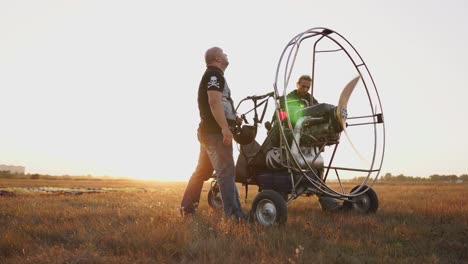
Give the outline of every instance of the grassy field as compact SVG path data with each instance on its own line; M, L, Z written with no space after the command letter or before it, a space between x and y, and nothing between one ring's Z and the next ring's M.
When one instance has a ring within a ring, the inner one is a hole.
M205 185L199 210L195 217L182 218L177 209L186 183L172 183L114 180L103 181L87 180L26 180L0 179L0 189L9 190L13 187L114 187L114 192L73 195L56 195L18 190L15 197L0 196L0 263L263 263L468 263L468 184L388 184L378 183L374 186L380 200L380 206L376 215L360 215L352 212L330 213L321 212L316 197L302 197L292 202L288 208L288 223L284 226L265 227L247 223L237 224L223 219L223 214L209 208L206 200L209 184ZM249 199L243 206L245 210L249 210L257 188L250 188Z

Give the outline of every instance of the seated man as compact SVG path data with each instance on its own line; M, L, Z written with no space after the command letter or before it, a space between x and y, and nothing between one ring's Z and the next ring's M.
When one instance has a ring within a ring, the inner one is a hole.
M299 77L299 78L296 84L296 90L293 91L286 95L286 100L282 95L279 99L281 109L286 110L286 103L288 110L288 116L294 128L296 122L299 118L296 114L297 110L313 105L318 104L318 101L308 92L311 86L312 80L309 75L303 75ZM272 118L275 120L275 117Z
M296 90L289 93L286 97L286 101L290 115L291 122L294 126L296 122L299 117L294 114L298 110L302 108L318 104L318 101L308 92L311 86L312 80L309 75L301 75L296 84ZM323 211L333 211L339 209L342 205L335 199L327 196L319 195L319 200L318 200ZM284 110L284 98L280 98L280 105ZM323 177L323 169L321 169L318 176ZM287 142L290 144L292 142Z
M310 106L318 103L318 101L308 92L311 86L312 78L308 75L301 75L296 84L297 89L291 92L287 95L287 101L289 102L293 102L294 100L299 101L302 106L303 107Z

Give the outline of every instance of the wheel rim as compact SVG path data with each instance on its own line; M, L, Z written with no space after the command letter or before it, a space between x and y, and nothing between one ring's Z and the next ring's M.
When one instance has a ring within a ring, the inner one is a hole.
M367 212L370 208L371 204L371 201L368 195L367 194L363 194L354 198L353 199L354 203L353 204L353 208L358 211L363 213Z
M214 195L212 197L212 203L214 206L214 207L218 208L222 208L223 206L223 204L221 194L220 192L213 192Z
M276 207L272 201L267 199L262 199L258 204L256 210L256 217L259 223L263 225L270 225L274 224L277 217L277 212Z

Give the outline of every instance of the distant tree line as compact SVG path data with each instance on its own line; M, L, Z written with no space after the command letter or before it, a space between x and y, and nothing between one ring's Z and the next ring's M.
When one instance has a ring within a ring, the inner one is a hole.
M109 176L99 176L99 177L91 175L78 176L62 175L59 176L43 174L26 174L12 173L9 171L0 171L0 179L31 179L35 180L39 179L52 180L106 180L110 179L114 180L123 179L121 178L117 178Z
M26 179L30 178L25 174L13 173L9 171L4 171L0 170L0 178L4 178L13 179L13 178L18 179Z
M456 182L461 180L463 182L468 182L468 174L463 174L459 176L455 175L443 175L435 174L431 175L428 177L422 177L406 176L402 174L396 175L397 176L390 174L392 173L386 173L385 175L379 178L380 181L389 182ZM358 178L354 178L354 180L362 180L366 178L364 177L356 177Z

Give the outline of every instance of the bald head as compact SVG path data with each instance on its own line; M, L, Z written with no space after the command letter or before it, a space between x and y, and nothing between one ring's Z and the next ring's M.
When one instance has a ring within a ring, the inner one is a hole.
M208 49L205 53L205 61L207 66L214 66L220 68L224 71L227 67L229 63L226 55L221 48L217 47L213 47Z
M218 54L222 54L222 49L218 47L213 47L209 49L208 49L205 54L205 61L207 65L216 61L216 57L220 55Z

